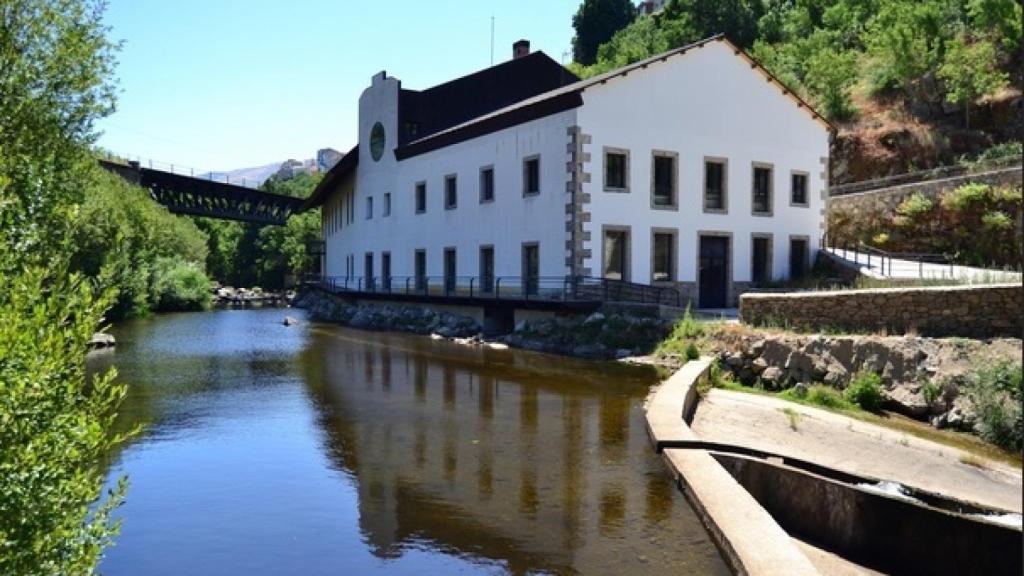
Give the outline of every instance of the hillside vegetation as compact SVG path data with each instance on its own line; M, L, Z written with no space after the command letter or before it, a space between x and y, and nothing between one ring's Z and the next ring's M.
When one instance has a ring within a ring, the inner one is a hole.
M948 163L1001 142L1019 138L1021 123L1019 115L1021 88L1021 5L1014 0L670 0L660 13L637 17L601 43L592 63L578 61L571 66L580 76L591 76L722 32L765 66L777 78L812 104L841 129L833 150L833 180L840 183ZM584 0L574 22L578 37L595 34L585 17L598 5L618 4L617 0Z

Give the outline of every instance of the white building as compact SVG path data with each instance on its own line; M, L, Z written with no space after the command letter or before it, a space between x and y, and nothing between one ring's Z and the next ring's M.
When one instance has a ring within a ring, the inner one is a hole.
M461 286L471 278L488 287L495 277L556 278L594 276L676 287L701 308L734 306L737 294L755 284L800 275L809 268L824 230L830 124L726 39L720 35L593 78L579 80L542 52L530 53L526 41L517 42L513 60L424 91L410 91L381 71L359 100L359 142L327 175L306 205L323 207L324 275L381 279L388 277L436 277Z

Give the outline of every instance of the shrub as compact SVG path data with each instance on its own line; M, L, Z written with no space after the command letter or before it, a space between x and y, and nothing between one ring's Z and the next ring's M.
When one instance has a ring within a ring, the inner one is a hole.
M843 396L846 400L861 407L866 410L873 411L878 409L883 399L881 379L878 375L872 372L862 372L854 377L854 378L844 391Z
M687 360L697 360L700 356L700 352L697 346L693 342L689 342L686 347L685 351L685 355Z
M1024 419L1021 406L1022 398L1022 365L1004 361L990 365L982 366L969 376L967 386L967 394L975 407L977 415L976 430L982 438L1006 449L1020 452L1024 446Z
M157 311L176 311L203 310L209 307L211 299L210 289L211 283L204 273L195 265L175 258L162 258L157 260L153 274L153 281L151 289L151 299Z

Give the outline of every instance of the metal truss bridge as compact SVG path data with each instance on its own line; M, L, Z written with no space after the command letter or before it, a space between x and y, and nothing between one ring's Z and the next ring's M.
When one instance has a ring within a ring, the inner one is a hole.
M126 179L147 189L155 200L166 207L173 213L271 225L284 225L290 215L298 211L303 202L302 198L265 192L242 185L176 172L172 166L169 171L145 166L138 162L100 159L99 163L104 168Z

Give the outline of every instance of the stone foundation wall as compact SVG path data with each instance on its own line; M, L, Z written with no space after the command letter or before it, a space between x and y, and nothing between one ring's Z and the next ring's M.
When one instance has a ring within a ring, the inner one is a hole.
M1022 168L1018 166L976 174L972 174L937 180L902 185L876 190L831 197L828 202L828 211L832 214L843 213L858 217L866 217L877 213L894 214L897 207L910 197L919 193L934 201L942 194L969 183L984 183L994 185L1002 185L1021 184Z
M983 338L999 336L1020 337L1024 329L1021 318L1024 289L1019 283L998 285L903 288L790 293L784 294L745 294L741 296L739 314L742 322L754 325L773 325L804 330L868 332L882 331L889 334L903 334L911 332L932 336L958 336Z

